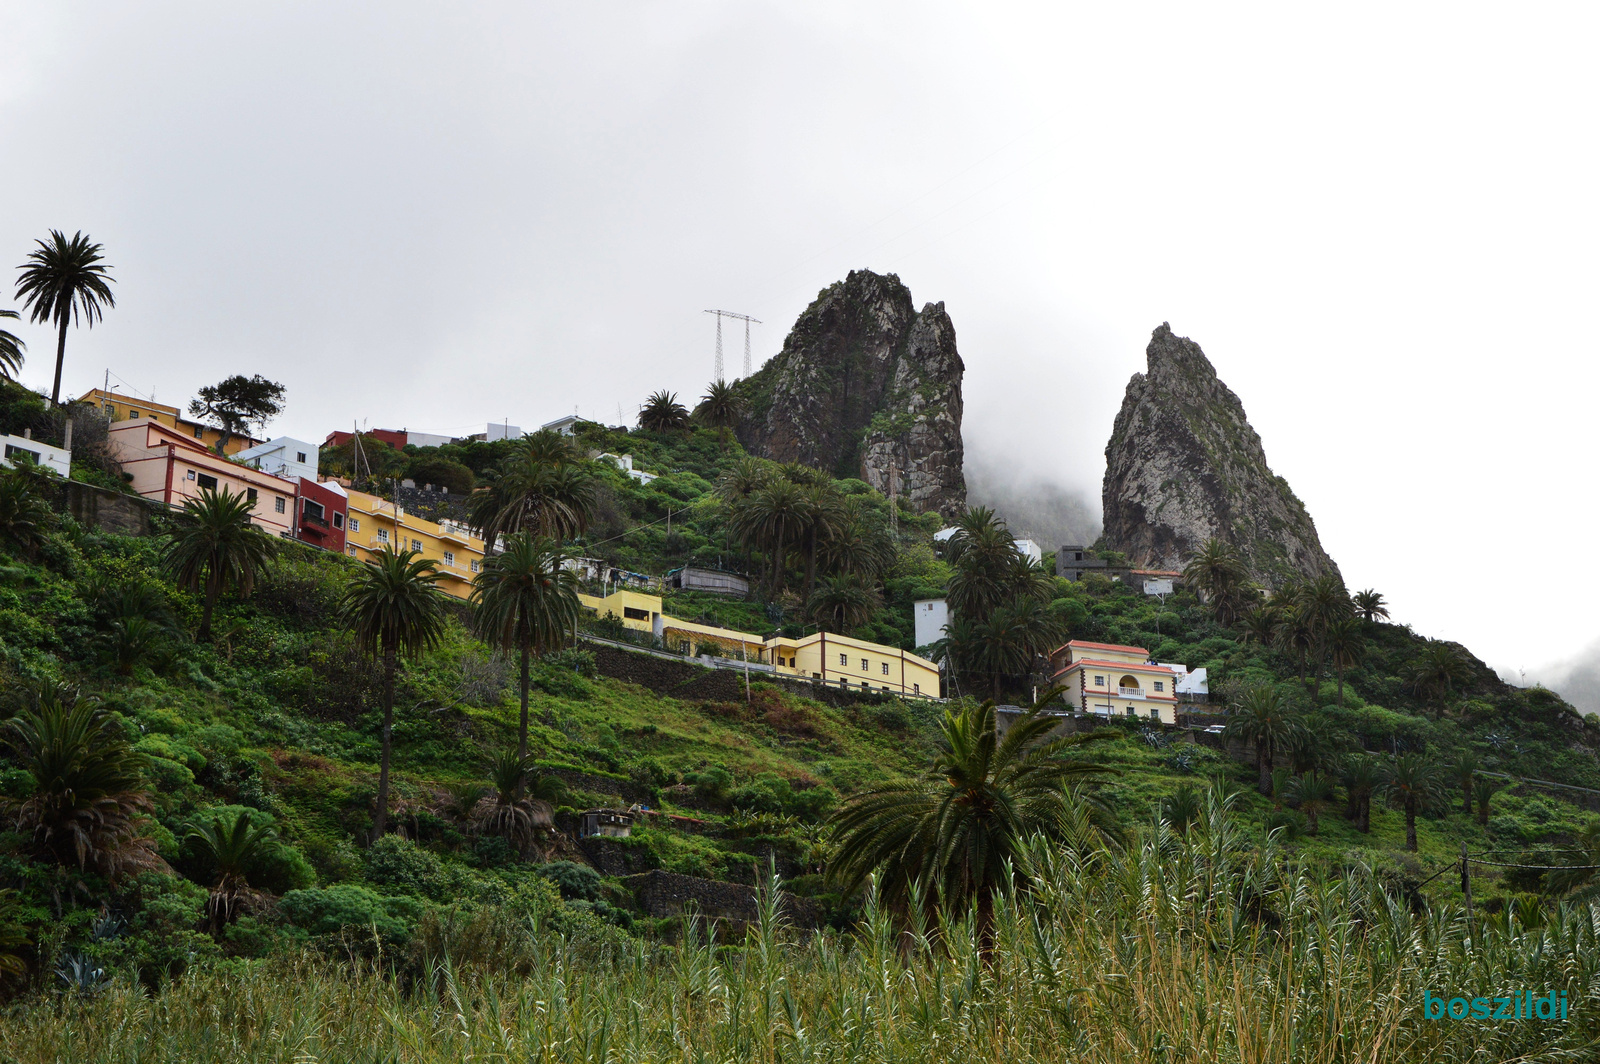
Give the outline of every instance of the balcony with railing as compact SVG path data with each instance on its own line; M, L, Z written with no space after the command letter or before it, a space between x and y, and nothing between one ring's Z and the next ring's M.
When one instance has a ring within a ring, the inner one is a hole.
M1138 687L1123 687L1119 686L1117 690L1118 697L1131 698L1141 698L1145 697L1144 691Z

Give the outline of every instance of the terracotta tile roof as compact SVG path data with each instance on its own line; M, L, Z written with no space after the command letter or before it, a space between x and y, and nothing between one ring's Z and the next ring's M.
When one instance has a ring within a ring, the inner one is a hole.
M1074 640L1051 652L1053 654L1068 648L1105 650L1132 653L1148 656L1149 652L1146 648L1133 646L1100 643L1078 640Z
M1139 664L1134 664L1093 659L1080 659L1058 671L1058 675L1072 670L1082 666L1093 666L1099 668L1103 668L1109 672L1119 671L1128 672L1141 672L1159 674L1165 676L1178 676L1172 669L1157 665Z

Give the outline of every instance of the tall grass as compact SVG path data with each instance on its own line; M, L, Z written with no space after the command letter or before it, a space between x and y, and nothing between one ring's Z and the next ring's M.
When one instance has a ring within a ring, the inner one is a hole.
M1554 905L1541 920L1493 916L1470 926L1458 910L1414 911L1361 871L1320 881L1269 844L1248 844L1214 796L1203 822L1185 838L1159 826L1126 852L1082 857L1037 847L1026 856L1027 895L999 906L997 948L987 964L973 948L970 922L906 929L873 907L856 935L795 936L784 925L776 893L766 894L760 920L735 947L691 935L683 945L577 941L504 921L491 910L430 923L410 967L394 960L360 966L308 953L245 966L197 970L153 996L124 979L93 999L36 1001L0 1016L0 1053L19 1062L251 1061L402 1062L511 1061L605 1064L760 1062L1184 1062L1575 1061L1600 1059L1600 908ZM1569 994L1569 1020L1425 1020L1423 991L1452 996L1506 995L1522 989Z

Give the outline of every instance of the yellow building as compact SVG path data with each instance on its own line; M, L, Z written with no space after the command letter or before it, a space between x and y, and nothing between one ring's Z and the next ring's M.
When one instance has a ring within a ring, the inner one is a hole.
M131 420L148 419L178 431L187 437L198 441L208 450L214 450L223 437L222 430L184 418L178 408L99 389L93 389L81 397L78 401L95 407L105 412L113 423ZM224 448L224 454L232 455L263 442L241 434L233 434Z
M817 633L796 639L781 636L765 639L757 635L678 619L663 613L661 597L636 591L620 590L606 597L579 594L580 603L599 616L616 616L626 628L659 636L667 649L690 654L703 644L717 644L723 657L766 666L777 675L807 678L838 686L915 697L939 697L940 676L937 664L915 654L842 635Z
M1146 717L1169 725L1177 722L1176 688L1179 677L1171 668L1150 661L1148 649L1141 647L1074 640L1051 653L1052 682L1065 688L1064 698L1080 712L1111 716Z
M346 551L352 557L368 562L388 545L397 550L412 549L436 563L440 589L462 600L470 596L473 578L481 571L484 555L484 541L470 533L465 526L452 521L436 522L410 514L389 500L350 489L346 524Z

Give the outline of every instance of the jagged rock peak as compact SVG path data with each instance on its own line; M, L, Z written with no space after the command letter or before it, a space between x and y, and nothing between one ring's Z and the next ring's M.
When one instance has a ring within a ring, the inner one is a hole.
M1269 469L1259 436L1249 424L1239 399L1221 380L1197 343L1175 335L1165 322L1153 334L1147 349L1147 372L1131 377L1106 450L1107 467L1103 484L1104 541L1109 548L1125 552L1135 567L1179 569L1206 540L1215 537L1236 545L1258 580L1275 587L1291 576L1310 577L1339 570L1321 546L1312 518L1286 482Z
M737 434L748 451L776 460L801 462L846 477L858 477L887 494L893 470L895 492L919 512L936 511L951 516L964 506L961 379L965 369L956 347L955 330L942 303L928 303L918 312L908 289L896 275L857 270L826 288L798 318L779 353L738 388L747 402L747 414Z

